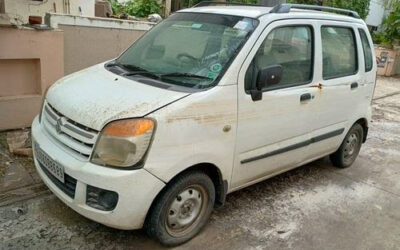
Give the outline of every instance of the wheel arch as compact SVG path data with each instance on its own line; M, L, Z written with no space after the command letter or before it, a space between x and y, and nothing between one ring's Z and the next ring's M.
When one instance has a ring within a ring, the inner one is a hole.
M184 170L180 173L176 175L173 179L177 177L177 176L190 171L201 171L205 173L209 176L213 183L215 188L216 194L216 201L215 206L218 207L222 206L224 203L228 188L228 184L227 180L224 180L221 172L219 168L215 165L211 163L201 163L192 166Z
M165 188L167 187L169 183L179 176L185 173L193 171L201 171L205 173L209 176L213 183L215 188L216 194L216 207L221 207L224 203L228 188L228 184L227 180L224 180L222 174L221 170L214 164L212 163L205 162L203 163L199 163L191 166L183 170L174 176L167 184Z
M368 132L368 120L365 118L361 118L357 120L354 124L356 124L356 123L361 125L363 129L363 138L362 142L365 143L367 138Z
M170 183L178 177L188 172L195 171L199 171L203 172L209 176L213 183L215 188L216 194L215 207L220 207L224 204L228 188L228 184L227 180L224 180L221 172L219 168L214 164L205 162L206 163L200 163L189 167L183 170L177 174L167 182L164 188L160 190L156 197L154 199L148 211L146 216L146 220L156 202L162 194L164 190L168 188Z

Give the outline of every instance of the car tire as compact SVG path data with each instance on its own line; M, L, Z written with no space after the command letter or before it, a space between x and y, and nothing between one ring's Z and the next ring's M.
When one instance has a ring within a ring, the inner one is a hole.
M364 132L362 126L356 122L351 128L344 139L341 145L337 151L330 155L330 159L333 165L340 168L345 168L349 167L353 164L359 153L361 146L363 142L363 136Z
M214 206L215 198L215 188L213 183L208 175L199 171L194 172L188 172L179 176L170 183L160 194L150 210L146 220L145 227L146 232L165 246L174 246L179 245L189 240L199 233L209 220Z

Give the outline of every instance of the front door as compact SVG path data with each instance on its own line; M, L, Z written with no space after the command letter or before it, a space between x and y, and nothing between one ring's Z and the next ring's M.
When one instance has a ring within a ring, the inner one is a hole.
M267 26L245 61L239 73L238 84L238 124L236 150L232 180L232 188L236 189L253 183L267 177L287 170L303 162L309 155L310 135L312 131L310 123L313 119L313 115L310 109L315 95L318 90L314 75L314 36L314 22L309 20L286 20L274 22ZM260 69L272 65L281 65L283 69L282 80L276 85L263 89L262 100L253 101L249 91Z

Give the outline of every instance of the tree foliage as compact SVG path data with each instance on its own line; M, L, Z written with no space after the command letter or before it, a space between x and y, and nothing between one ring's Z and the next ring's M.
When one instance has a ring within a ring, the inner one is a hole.
M159 13L160 9L160 7L156 0L136 0L132 1L133 0L125 2L127 14L139 17L146 17L151 14L158 13Z
M375 43L384 45L388 46L392 46L394 43L398 43L400 40L400 2L398 2L392 5L392 11L384 20L382 24L382 31L373 35L373 38Z
M384 6L389 9L391 9L400 4L400 0L384 0Z
M123 7L122 4L121 4L116 0L106 0L111 3L112 10L114 14L121 14L122 12Z
M130 0L123 3L120 3L116 0L107 0L111 3L113 12L118 15L125 14L126 14L138 17L146 17L151 14L158 13L160 12L160 6L157 2L156 0Z
M365 19L368 15L369 9L370 0L288 0L288 3L308 4L313 5L320 5L339 8L347 9L355 11L359 14L361 18Z

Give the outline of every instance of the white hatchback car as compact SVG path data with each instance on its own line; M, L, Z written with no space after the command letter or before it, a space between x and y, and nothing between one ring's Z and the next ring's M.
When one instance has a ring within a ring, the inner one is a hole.
M32 129L35 164L42 179L55 194L70 207L84 216L108 226L123 229L144 228L164 245L175 245L185 242L197 234L206 223L214 207L221 206L229 193L328 155L336 167L348 167L354 162L367 135L371 114L371 104L376 78L376 64L370 36L366 25L355 12L314 6L284 4L271 8L206 2L192 8L178 11L149 31L115 60L100 64L62 78L51 87L46 95L41 113L33 122ZM345 15L325 13L331 11Z

